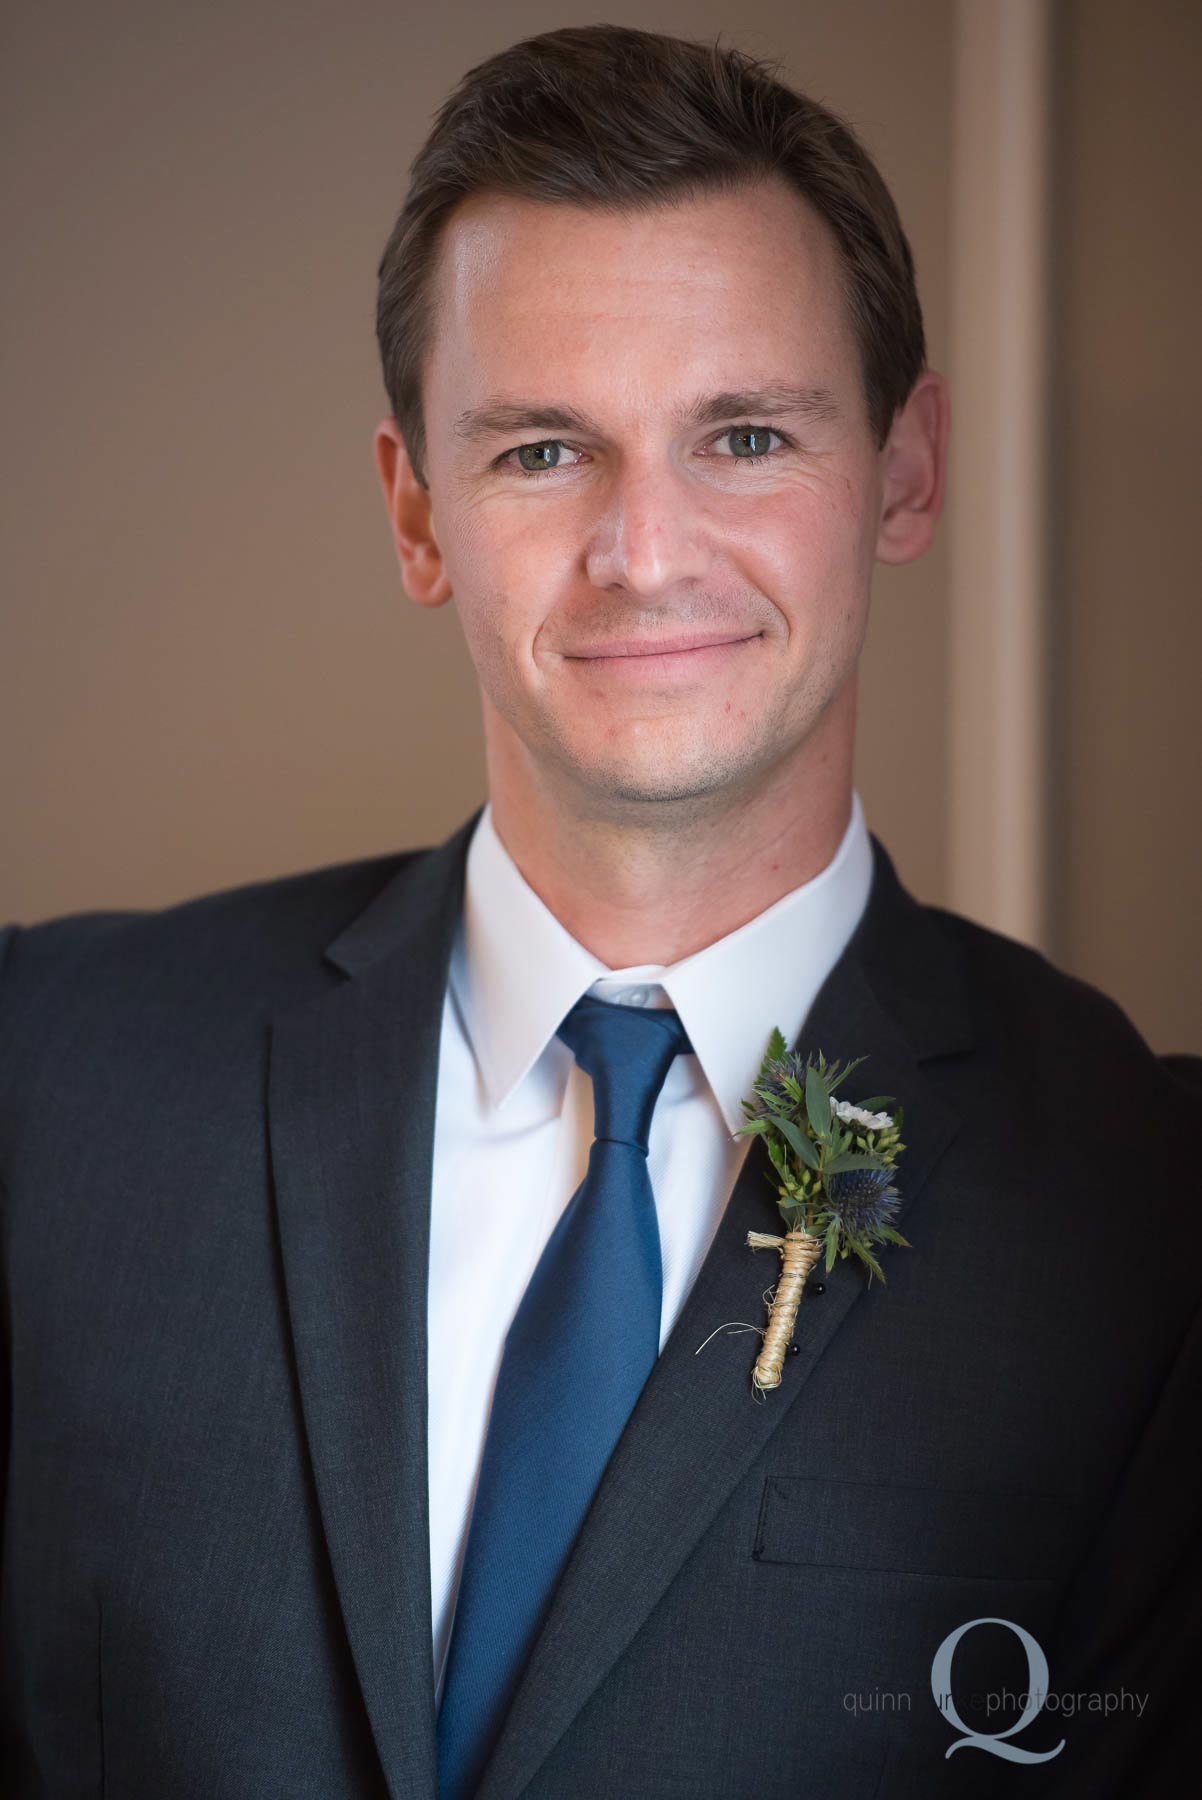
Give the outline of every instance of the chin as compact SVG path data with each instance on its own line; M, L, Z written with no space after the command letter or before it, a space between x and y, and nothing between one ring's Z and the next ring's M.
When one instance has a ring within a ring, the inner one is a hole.
M702 757L647 756L606 765L596 761L576 760L574 772L603 805L634 809L652 806L687 807L690 802L701 805L741 782L758 760L753 756L734 757L728 752L722 756L712 752Z

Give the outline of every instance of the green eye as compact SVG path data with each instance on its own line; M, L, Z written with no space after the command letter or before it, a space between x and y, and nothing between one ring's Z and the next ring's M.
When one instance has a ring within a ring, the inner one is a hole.
M750 426L732 428L726 435L734 456L746 459L753 459L769 453L772 434L771 428Z
M558 440L550 440L542 443L520 446L516 452L519 465L525 472L536 473L543 469L552 468L558 465L561 446Z

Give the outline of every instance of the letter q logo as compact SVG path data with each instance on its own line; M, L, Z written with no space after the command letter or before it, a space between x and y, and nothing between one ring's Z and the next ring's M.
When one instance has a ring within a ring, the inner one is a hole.
M1034 1752L1006 1741L1027 1727L1041 1710L1047 1692L1048 1664L1041 1647L1033 1636L1013 1621L997 1618L978 1618L960 1625L945 1638L936 1651L931 1670L932 1691L937 1707L963 1735L946 1748L945 1760L962 1747L974 1747L1014 1763L1034 1764L1049 1761L1064 1748L1064 1738L1053 1750ZM955 1649L964 1635L976 1626L990 1623L1004 1626L1016 1634L1025 1647L1028 1661L1028 1675L1025 1707L1019 1719L1003 1732L981 1734L970 1730L959 1717L952 1698L952 1666Z

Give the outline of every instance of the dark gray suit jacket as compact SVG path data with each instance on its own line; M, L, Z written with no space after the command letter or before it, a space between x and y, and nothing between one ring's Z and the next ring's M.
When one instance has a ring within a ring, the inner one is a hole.
M1198 1765L1190 1659L1199 1644L1197 1174L1202 1141L1202 1058L1155 1056L1116 1004L1011 940L912 898L877 838L868 910L813 1006L799 1046L867 1061L855 1092L894 1094L905 1108L902 1229L914 1248L888 1251L885 1289L845 1262L804 1300L781 1388L758 1399L749 1384L756 1337L710 1332L729 1320L762 1324L773 1259L743 1240L779 1224L761 1143L755 1141L701 1272L610 1462L479 1791L486 1800L890 1800L947 1795L1162 1796ZM82 914L0 934L0 1139L6 1483L0 1623L4 1792L24 1800L435 1800L426 1448L428 1219L439 1024L471 818L443 845L256 884L156 912ZM969 1745L932 1696L932 1659L947 1635L979 1618L955 1648L953 1705L969 1731L1006 1730L1032 1671L1016 1625L1042 1647L1055 1699L1009 1742L1056 1758L1024 1765ZM1106 1716L1088 1697L1127 1694Z

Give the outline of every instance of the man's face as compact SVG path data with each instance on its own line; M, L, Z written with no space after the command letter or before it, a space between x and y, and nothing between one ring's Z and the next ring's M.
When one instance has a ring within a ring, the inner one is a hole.
M431 529L480 680L492 750L524 759L531 774L570 781L588 808L625 816L651 802L741 796L798 749L853 673L864 636L881 503L881 476L833 237L821 217L784 184L773 181L636 215L478 194L458 208L445 229L435 287L435 331L423 382Z

